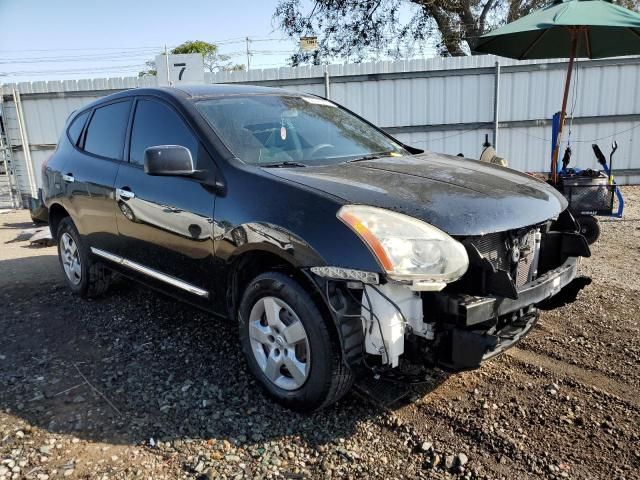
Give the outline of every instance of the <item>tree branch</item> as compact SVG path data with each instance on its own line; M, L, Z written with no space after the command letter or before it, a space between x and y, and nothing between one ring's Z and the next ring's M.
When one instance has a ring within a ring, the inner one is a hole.
M485 25L485 21L488 14L491 9L494 5L495 4L495 0L487 0L487 1L482 10L478 20L478 30L479 28L481 34L484 33Z
M464 56L465 54L460 45L460 36L455 32L450 20L445 11L431 2L420 2L422 8L426 11L428 15L432 17L436 24L441 35L443 44L446 50L446 53L451 56Z

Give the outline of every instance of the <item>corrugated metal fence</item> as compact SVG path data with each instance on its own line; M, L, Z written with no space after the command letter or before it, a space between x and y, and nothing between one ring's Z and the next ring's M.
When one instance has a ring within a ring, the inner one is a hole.
M212 83L251 83L328 96L390 132L406 143L430 150L478 158L486 133L493 142L494 126L498 122L497 146L498 154L507 158L511 167L525 171L548 171L550 152L550 118L560 107L566 61L533 61L521 62L489 56L472 57L424 59L324 66L311 66L208 74L205 81ZM606 153L614 138L620 145L614 167L622 173L633 173L640 168L640 128L640 57L579 61L574 79L576 101L569 110L574 112L570 127L574 163L584 168L597 168L590 144L598 142ZM122 89L156 84L156 78L124 78L78 81L22 83L2 86L3 109L8 140L12 150L16 175L22 194L29 193L31 188L24 160L23 143L28 138L34 170L33 187L40 185L40 164L52 151L69 112L98 97ZM13 89L18 89L26 128L21 136L17 120Z

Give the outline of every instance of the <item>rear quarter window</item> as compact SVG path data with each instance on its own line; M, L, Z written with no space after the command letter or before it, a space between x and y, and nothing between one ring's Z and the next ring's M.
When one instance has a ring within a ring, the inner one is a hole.
M90 111L82 113L75 118L70 125L67 130L67 134L70 141L73 145L77 146L79 141L80 135L86 122L88 117L89 117Z
M86 131L84 142L84 151L110 159L120 160L122 155L131 102L129 101L123 101L96 108L92 116Z

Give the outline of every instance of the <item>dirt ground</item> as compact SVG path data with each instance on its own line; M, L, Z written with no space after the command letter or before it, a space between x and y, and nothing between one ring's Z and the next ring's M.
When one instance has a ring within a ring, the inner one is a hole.
M449 376L435 371L433 383L414 389L403 401L383 407L378 400L394 395L396 387L386 388L374 401L356 390L335 406L311 416L296 415L266 400L247 372L238 345L235 325L219 322L201 312L135 285L122 283L102 299L87 301L72 296L64 286L55 247L31 248L20 232L31 225L27 211L0 212L0 480L15 478L39 479L176 478L537 478L640 479L640 187L624 188L627 206L624 220L603 220L601 238L581 266L581 277L543 311L539 325L519 346L475 371Z

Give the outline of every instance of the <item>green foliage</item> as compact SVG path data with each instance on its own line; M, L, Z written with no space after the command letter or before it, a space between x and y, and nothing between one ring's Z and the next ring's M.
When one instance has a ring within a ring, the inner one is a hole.
M170 50L170 54L185 54L198 53L202 55L205 70L209 72L224 71L240 71L245 70L245 65L241 64L235 64L230 61L231 57L218 53L218 47L216 44L199 40L187 41ZM146 62L147 69L139 72L138 77L149 76L153 76L157 75L157 71L155 61L151 60Z
M193 41L187 41L171 50L171 54L181 54L200 53L204 57L208 55L216 55L218 51L217 45L203 41L199 40Z
M416 43L424 45L424 40L433 38L438 53L443 56L459 56L473 53L478 37L494 28L517 19L547 4L551 0L279 0L273 17L284 33L295 39L305 35L316 35L319 41L319 49L314 52L301 52L294 54L291 60L293 65L304 63L319 63L335 57L346 57L353 61L361 61L373 58L378 54L394 57L407 56ZM640 0L618 0L618 4L637 11Z

